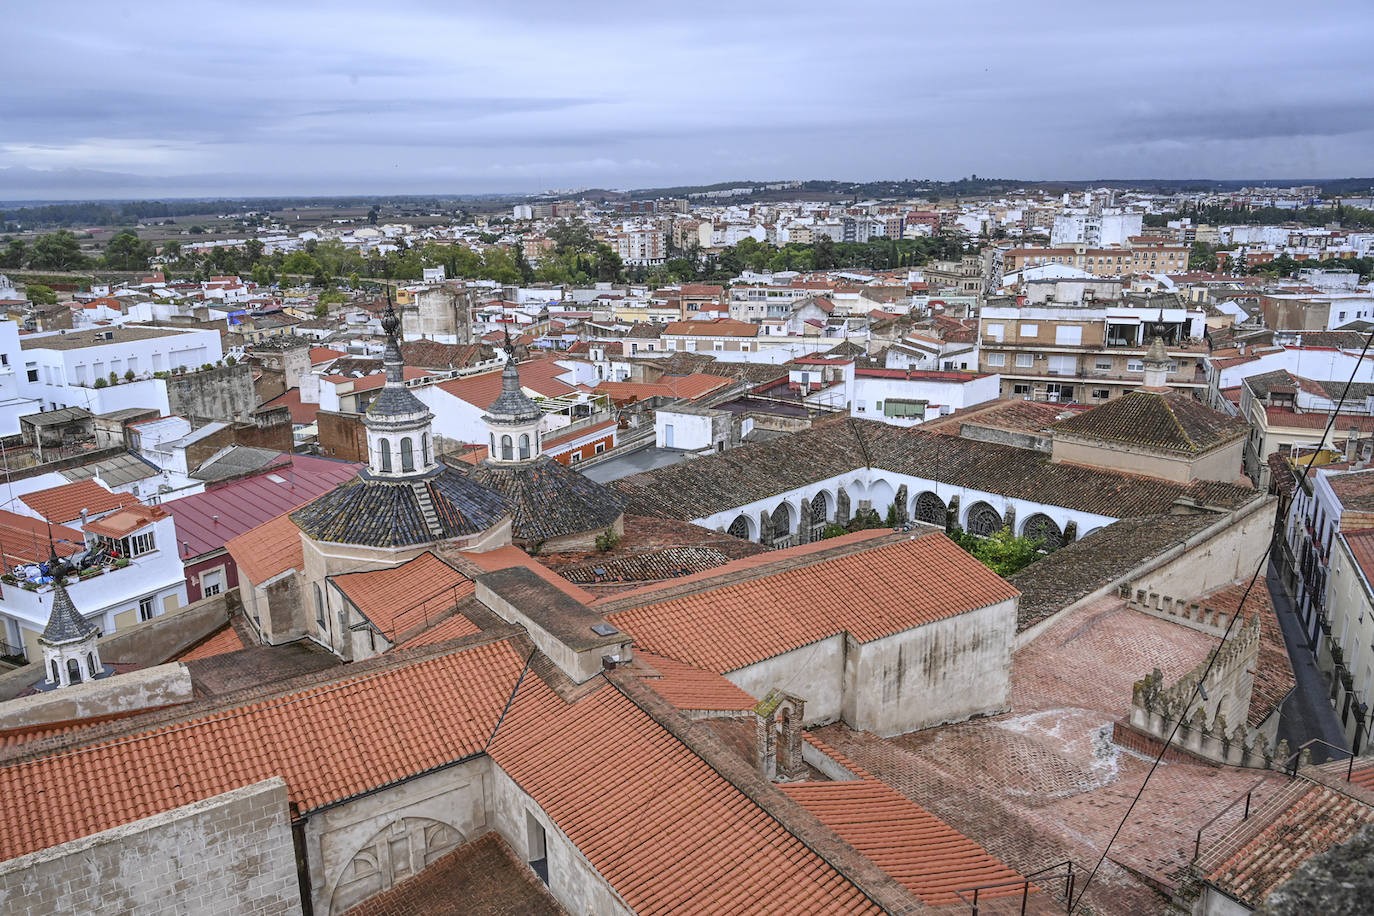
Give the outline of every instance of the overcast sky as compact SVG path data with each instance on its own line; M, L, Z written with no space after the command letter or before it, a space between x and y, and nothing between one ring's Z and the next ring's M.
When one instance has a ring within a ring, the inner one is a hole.
M0 199L340 193L470 193L576 187L634 188L743 179L999 176L1031 179L1348 177L1374 175L1374 58L1368 47L1374 2L1124 2L924 2L695 0L658 11L655 0L507 0L503 3L249 0L234 3L48 0L6 4L0 36Z

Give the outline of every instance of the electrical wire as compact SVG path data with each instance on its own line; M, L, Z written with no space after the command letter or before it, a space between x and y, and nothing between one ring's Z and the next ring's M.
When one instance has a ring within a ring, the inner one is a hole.
M1144 792L1149 782L1171 745L1185 718L1181 715L1177 720L1112 835L1079 891L1076 901L1069 901L1068 912L1070 916L1082 905L1091 884ZM1331 432L1342 405L1374 340L1374 329L1366 338L1364 345L1339 398L1333 406L1321 439L1310 455L1302 473L1304 480L1310 472L1323 443ZM1226 627L1218 646L1224 646L1236 621L1241 618L1246 600L1269 560L1273 542L1272 537L1265 548L1255 571ZM1199 678L1185 709L1191 709L1198 696L1207 677L1221 653L1217 651L1212 653L1202 674Z

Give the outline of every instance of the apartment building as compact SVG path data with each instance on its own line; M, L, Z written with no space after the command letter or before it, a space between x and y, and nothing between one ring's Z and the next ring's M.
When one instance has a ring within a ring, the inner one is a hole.
M987 277L991 264L991 250L986 254L966 254L958 261L933 262L922 269L923 279L931 289L948 289L964 295L981 295L986 289Z
M1206 378L1199 368L1199 361L1208 351L1203 339L1204 312L1183 307L1176 296L1128 296L1119 300L1021 305L1015 297L992 298L980 313L979 371L1001 376L1001 396L1045 401L1101 403L1142 385L1145 353L1156 336L1163 338L1172 364L1166 379L1170 387L1205 390Z
M1007 249L1001 253L1001 269L998 276L1032 267L1053 264L1075 267L1095 276L1118 276L1131 273L1175 273L1187 270L1190 248L1170 240L1133 237L1126 247L1094 247L1084 244L1077 244L1052 247L1030 246Z
M650 266L662 264L666 260L667 238L665 231L658 228L637 228L614 234L610 239L610 245L625 264L631 266Z
M1321 660L1330 664L1333 683L1332 702L1353 753L1360 754L1369 744L1369 706L1374 697L1374 585L1374 528L1365 527L1354 530L1338 532L1332 546L1328 586L1331 630L1330 647Z
M165 383L154 375L180 368L194 369L223 358L220 334L213 330L182 330L127 325L84 331L18 337L19 352L4 354L15 370L19 396L37 401L45 409L80 406L97 414L130 407L154 407L165 413L169 410Z
M1358 382L1353 384L1328 431L1331 412L1340 400L1347 379L1321 380L1301 377L1282 369L1245 377L1241 382L1240 414L1251 426L1244 457L1245 471L1259 489L1269 489L1271 472L1267 462L1271 454L1289 455L1295 448L1333 447L1338 438L1353 438L1374 433L1373 399L1374 385Z

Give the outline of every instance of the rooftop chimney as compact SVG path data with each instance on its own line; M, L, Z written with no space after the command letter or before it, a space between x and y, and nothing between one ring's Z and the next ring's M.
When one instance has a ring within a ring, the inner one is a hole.
M1354 465L1358 453L1357 449L1359 432L1357 426L1352 425L1349 430L1345 450L1345 463Z

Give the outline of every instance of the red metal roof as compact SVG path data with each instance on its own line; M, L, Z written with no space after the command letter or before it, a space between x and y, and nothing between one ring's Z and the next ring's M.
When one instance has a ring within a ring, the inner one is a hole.
M234 481L206 492L162 504L175 519L181 559L185 560L222 548L228 540L286 512L293 510L326 491L354 477L364 465L310 456L294 455L288 467L274 467L261 474Z

